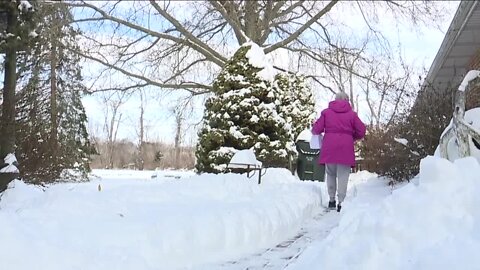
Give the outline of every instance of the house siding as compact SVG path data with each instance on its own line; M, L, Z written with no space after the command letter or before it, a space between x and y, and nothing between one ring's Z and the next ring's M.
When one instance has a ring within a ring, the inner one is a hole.
M466 104L466 108L467 110L472 108L479 107L480 107L480 86L468 91L467 93ZM470 61L468 67L469 69L473 69L480 70L480 47L476 52L475 54Z

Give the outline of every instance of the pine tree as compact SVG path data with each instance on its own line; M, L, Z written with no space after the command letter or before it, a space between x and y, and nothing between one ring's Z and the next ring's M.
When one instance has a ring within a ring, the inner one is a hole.
M305 129L310 127L314 120L316 115L315 110L315 101L310 88L306 85L304 76L290 73L280 73L275 76L274 89L277 91L280 98L280 102L279 111L281 116L292 126L290 135L292 141L295 141L299 134Z
M18 150L23 170L22 175L33 180L55 180L67 169L73 169L74 174L79 174L85 177L89 169L89 157L93 150L90 144L86 128L87 119L84 108L81 102L81 96L84 92L85 88L82 83L78 56L72 53L72 49L79 50L76 39L78 32L69 24L72 20L72 15L65 5L41 5L38 11L38 24L39 40L32 50L22 55L23 63L21 73L25 85L19 95L17 130L20 141Z
M4 77L2 91L0 129L0 192L7 188L8 183L18 176L18 170L15 155L15 144L17 140L16 134L15 111L16 100L15 95L17 83L17 59L18 51L28 48L33 42L31 35L33 28L35 27L33 17L35 11L36 1L13 1L0 1L0 52L5 54L3 66L3 71Z
M196 168L198 172L210 172L217 173L222 172L235 152L245 149L253 149L258 159L267 167L288 167L291 157L295 155L294 138L302 130L311 124L311 117L302 118L304 114L293 108L300 103L311 98L301 78L290 75L276 75L277 81L275 81L272 75L273 68L263 60L258 63L258 58L264 57L263 52L256 44L248 43L241 47L227 64L216 79L213 85L213 94L206 102L202 128L199 133L199 140L196 151ZM313 103L310 99L304 107L308 107ZM309 108L307 115L313 114ZM300 94L303 90L307 94ZM299 98L298 102L292 101ZM300 105L301 110L305 109Z

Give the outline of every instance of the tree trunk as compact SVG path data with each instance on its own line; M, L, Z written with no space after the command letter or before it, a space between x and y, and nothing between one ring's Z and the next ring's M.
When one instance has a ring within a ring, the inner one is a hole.
M114 138L113 140L114 134L115 118L116 114L116 110L114 108L113 115L110 121L110 125L108 133L108 167L109 169L113 169L113 155L114 149L113 151L114 145Z
M7 41L5 54L4 75L3 100L1 121L0 138L0 164L4 164L4 158L10 153L14 153L15 143L15 100L16 78L16 65L17 55L16 46L17 41L9 37ZM7 16L7 33L13 34L17 33L18 24L17 15L18 11L14 8L9 8ZM7 173L2 173L0 176L0 192L6 189L8 183L18 176L17 174Z
M245 1L245 26L246 32L245 34L254 42L259 43L259 39L261 34L261 29L259 29L258 24L259 17L258 8L258 2L256 1Z
M457 143L459 151L459 157L462 158L470 156L471 152L470 151L469 138L467 130L459 124L464 120L465 110L465 91L457 91L455 101L455 109L453 117L454 130L457 138Z
M117 122L116 121L116 117L118 109L118 105L114 103L112 114L112 116L110 120L110 124L108 132L108 167L109 169L113 169L114 163L114 158L113 158L116 139L116 135L118 130L118 126L120 121L121 115L119 118L118 122ZM115 131L115 124L117 123L117 131L116 129Z
M57 58L56 46L55 41L52 40L52 46L50 54L50 65L51 71L50 75L51 87L51 94L50 98L51 108L50 115L51 113L51 122L52 122L50 138L50 146L53 154L55 153L57 148L58 142L57 138L58 132L58 120L57 97L57 80L56 76Z
M357 107L355 103L355 100L353 86L353 75L351 72L349 75L349 86L350 96L352 108L353 111L357 111L356 109Z
M144 130L144 103L143 92L140 92L141 103L140 110L140 131L139 138L139 162L138 166L139 170L143 170L144 168L144 135L145 137Z
M15 100L16 78L16 65L17 53L15 44L15 40L11 39L7 39L5 62L4 77L3 102L2 107L2 115L0 135L0 158L4 158L9 153L13 153L15 144ZM9 10L7 17L7 33L16 33L18 25L17 16L17 11L13 8Z
M182 124L183 120L182 117L182 113L184 113L180 110L176 116L176 132L174 144L175 152L175 167L176 169L180 168L180 164L181 144L181 140Z

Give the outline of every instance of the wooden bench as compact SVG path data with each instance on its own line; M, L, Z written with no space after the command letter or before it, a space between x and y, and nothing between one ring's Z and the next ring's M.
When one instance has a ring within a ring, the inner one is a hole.
M245 150L241 150L234 154L230 161L227 165L227 169L230 169L230 171L233 169L242 169L246 170L248 179L254 176L255 172L258 172L258 184L261 184L261 177L266 173L266 169L262 168L262 162L258 161L255 156L254 152L250 148Z

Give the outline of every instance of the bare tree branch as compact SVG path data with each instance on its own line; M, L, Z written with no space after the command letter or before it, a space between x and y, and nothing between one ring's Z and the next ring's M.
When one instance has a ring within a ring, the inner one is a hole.
M338 0L333 0L313 17L308 21L300 28L287 38L268 47L264 49L265 53L268 53L285 46L297 38L315 22L328 12L329 12L334 5L338 3Z
M109 20L128 27L148 34L152 36L173 41L179 43L185 44L189 46L211 60L213 62L222 67L225 62L225 58L221 57L219 58L217 53L211 54L212 49L207 49L187 39L180 38L170 35L151 30L141 26L116 17L110 15L96 6L83 1L82 4L65 2L66 5L74 7L87 7L92 9L99 13L103 17L97 20Z
M225 7L229 7L232 3L229 1L221 1L209 0L209 1L217 11L221 13L222 16L232 28L239 43L240 44L246 43L247 39L242 29L241 24L235 10L230 7L227 11L227 8Z
M213 62L226 63L227 59L214 50L209 46L196 37L189 31L180 24L174 17L169 14L158 5L155 0L150 0L150 2L157 11L166 19L171 23L172 23L177 30L185 36L189 40L198 47L202 48L205 52L208 52L211 56L216 58L218 60Z
M98 58L93 57L84 53L80 51L75 51L73 52L87 59L93 60L98 62L110 68L118 71L130 77L142 80L151 85L167 89L184 89L196 94L203 93L207 91L196 91L193 89L201 89L210 90L213 88L210 86L197 83L186 83L176 84L160 83L152 80L143 75L135 74L124 69L118 67L109 63Z
M140 84L137 84L129 86L123 87L114 87L98 89L92 90L93 89L88 89L86 93L91 94L99 92L118 91L127 91L136 89L140 89L151 85L147 84L149 83L144 83Z
M87 15L83 12L75 21L82 26L91 26L108 30L100 38L95 31L86 31L83 35L91 49L81 52L86 59L96 61L112 71L125 75L142 84L147 83L157 87L173 89L188 89L193 94L204 93L212 89L209 85L232 54L234 49L248 40L256 42L267 54L281 48L288 50L296 61L302 59L291 66L306 74L314 74L318 71L334 75L330 81L317 79L323 75L308 77L315 83L332 92L331 82L354 97L354 81L371 82L370 87L376 88L376 79L370 76L366 67L376 61L377 54L365 48L377 48L385 55L390 56L393 49L387 46L378 47L389 43L376 23L380 12L387 12L396 18L408 18L420 22L434 19L437 11L429 4L409 0L402 2L390 0L386 2L378 1L356 2L348 7L367 23L368 30L365 38L365 43L358 45L357 40L364 40L361 33L355 33L342 43L342 31L346 31L344 24L335 22L335 16L326 16L340 1L270 0L255 1L243 0L226 1L216 0L183 2L169 1L151 1L133 1L124 6L119 1L100 4L87 1L65 2L60 3L79 9L83 8L92 13ZM186 13L182 16L175 14L177 4Z
M331 87L321 82L317 77L318 76L308 75L310 76L306 76L306 78L310 78L312 79L323 87L328 90L333 94L335 94L338 92L336 91Z

